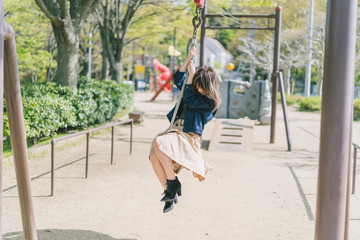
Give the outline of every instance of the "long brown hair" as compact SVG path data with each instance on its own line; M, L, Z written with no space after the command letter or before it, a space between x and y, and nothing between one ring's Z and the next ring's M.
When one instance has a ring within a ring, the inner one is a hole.
M220 106L221 102L221 96L219 88L219 79L218 81L217 75L215 71L212 67L206 66L204 67L200 67L195 73L193 79L193 89L196 94L200 94L197 90L197 88L201 88L204 92L203 95L214 101L214 106L213 110L214 110Z

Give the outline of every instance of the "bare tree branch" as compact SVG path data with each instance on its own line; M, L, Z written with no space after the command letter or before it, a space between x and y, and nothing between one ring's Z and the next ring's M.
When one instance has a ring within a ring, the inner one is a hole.
M125 16L122 21L121 26L123 32L127 32L126 31L130 23L131 19L138 8L143 1L144 0L135 0L133 3L128 6ZM124 36L121 37L124 38Z
M74 25L78 26L82 26L87 18L87 17L96 5L99 4L100 0L71 0L70 3L70 15Z
M147 18L155 15L159 14L159 12L152 12L154 13L150 13L141 17L138 18L132 21L132 24L134 24Z
M84 19L90 12L100 1L101 0L82 0L81 2L80 0L80 5L83 10L79 16L79 19Z
M87 48L86 50L82 44L79 44L79 48L83 54L83 55L86 54Z
M36 3L39 7L51 21L53 24L58 25L62 23L61 19L60 18L60 10L57 5L53 0L47 0L45 5L44 0L35 0Z
M69 12L68 6L67 5L67 1L65 0L56 0L60 8L61 13L60 16L60 17L64 19L68 19L70 17Z
M143 38L147 35L143 35L129 39L123 43L125 44L123 45L126 45L132 43L132 42Z

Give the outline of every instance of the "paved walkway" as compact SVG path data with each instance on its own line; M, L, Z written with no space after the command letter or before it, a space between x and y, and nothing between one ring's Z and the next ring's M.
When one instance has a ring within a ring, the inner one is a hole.
M76 139L78 143L65 145L56 152L56 188L54 197L49 197L50 189L50 157L48 153L31 161L31 176L35 177L32 183L37 227L39 231L39 239L63 240L67 239L88 240L92 239L119 240L208 240L239 240L302 240L313 239L314 234L320 119L320 114L298 112L290 108L289 117L294 152L288 153L281 110L279 106L275 144L269 144L270 126L256 126L254 133L254 148L252 153L209 152L204 145L203 155L213 168L205 181L200 183L187 171L183 170L179 177L183 185L183 194L174 210L166 214L162 213L163 204L159 201L162 191L148 160L148 152L153 137L168 126L165 115L171 107L170 96L162 92L156 102L149 102L151 95L147 93L136 93L134 109L146 112L144 124L134 126L134 146L132 155L128 155L129 127L117 127L116 134L115 164L110 166L110 132L92 136L89 178L84 180L85 149L84 138ZM21 219L13 169L8 169L4 176L3 223L4 239L13 240L24 239L21 235ZM360 239L360 188L357 194L351 196L350 240ZM210 140L214 122L207 124L203 137L204 143ZM354 127L354 140L360 143L360 124L356 123Z

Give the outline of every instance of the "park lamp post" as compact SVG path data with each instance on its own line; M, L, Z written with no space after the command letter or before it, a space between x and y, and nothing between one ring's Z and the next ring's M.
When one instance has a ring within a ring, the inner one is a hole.
M306 68L305 77L304 96L307 97L311 96L310 95L311 81L311 69L312 63L311 65L312 57L312 48L313 28L313 20L314 4L314 0L310 0L309 22L308 39L308 52Z

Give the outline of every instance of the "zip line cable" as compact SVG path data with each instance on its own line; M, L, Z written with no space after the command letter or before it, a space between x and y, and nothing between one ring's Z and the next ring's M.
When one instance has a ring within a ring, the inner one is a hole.
M218 9L218 11L222 12L227 15L235 19L237 18L234 16L233 15L222 8L218 6L214 3L212 1L208 0L208 4L209 2L214 8Z
M214 12L219 14L225 18L237 24L240 24L239 20L235 20L229 17L228 17L225 15L213 9L212 7L208 6L206 7Z
M230 13L219 7L215 4L209 0L208 0L208 4L209 2L212 6L212 9L211 10L217 13L223 15L221 16L227 15L228 18L232 18L235 21L239 22L238 18L237 18ZM213 9L214 8L218 9L217 11ZM221 11L222 13L222 14L220 13Z

